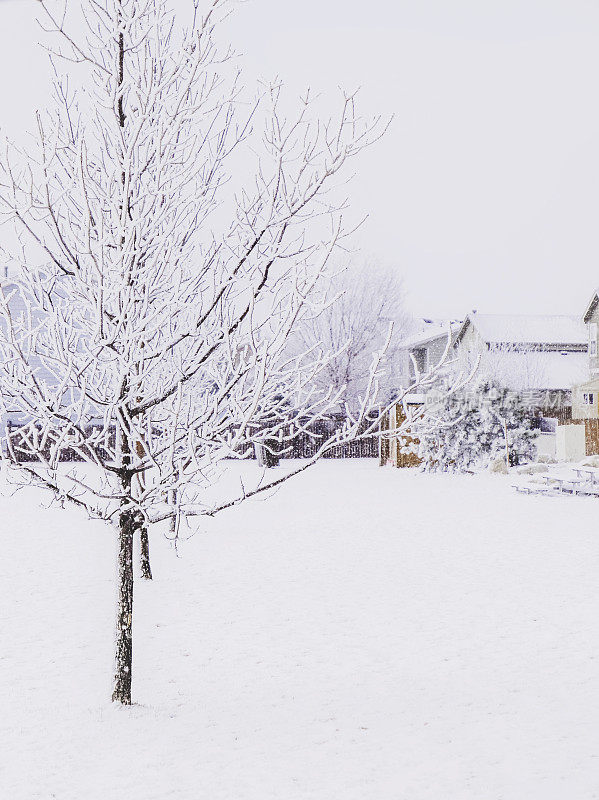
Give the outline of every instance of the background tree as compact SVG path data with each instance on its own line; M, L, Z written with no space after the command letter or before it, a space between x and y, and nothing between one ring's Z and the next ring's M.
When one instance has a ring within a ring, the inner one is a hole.
M395 269L383 267L374 261L354 261L332 278L329 294L331 301L325 308L305 318L299 326L291 344L292 353L311 349L332 354L316 377L315 384L322 391L330 390L338 396L340 407L347 405L353 409L358 408L367 383L372 351L382 347L387 337L390 323L393 323L393 335L384 355L384 377L380 384L380 400L386 402L397 387L394 382L402 371L399 362L402 338L413 328L413 322L405 307L402 280Z
M195 0L183 27L164 0L83 0L84 34L75 15L42 0L43 20L51 35L57 77L55 104L38 118L37 148L27 152L8 146L2 167L1 205L24 234L19 273L0 294L0 390L6 419L21 423L5 429L3 448L16 474L115 526L118 536L119 580L114 701L132 702L133 537L155 523L169 519L175 539L183 521L218 511L291 477L240 489L239 495L208 503L205 489L217 483L226 459L244 457L256 442L288 439L338 403L340 391L318 388L317 381L331 358L321 346L288 353L288 338L307 315L316 318L331 296L326 283L331 257L345 236L340 215L346 199L335 191L335 179L358 153L379 136L384 126L359 119L352 95L344 95L336 121L318 121L308 93L293 116L284 113L281 85L264 86L251 104L244 103L231 52L219 50L215 36L220 19L231 8L226 0L215 0L203 16ZM356 436L377 393L377 371L385 344L378 339L380 353L369 368L360 404L337 434L291 475L309 466L329 448ZM66 451L81 461L64 465Z

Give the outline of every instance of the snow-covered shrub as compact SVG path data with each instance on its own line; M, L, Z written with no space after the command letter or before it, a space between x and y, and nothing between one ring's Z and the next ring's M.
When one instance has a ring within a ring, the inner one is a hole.
M484 381L469 390L447 394L429 408L421 421L415 428L414 433L419 439L419 454L425 470L458 471L469 471L487 466L500 457L511 466L531 461L535 455L535 440L537 433L532 427L531 416L520 395L488 381Z
M517 473L521 475L529 475L540 474L549 472L549 467L547 464L537 463L522 466L517 468Z
M537 462L540 464L554 464L558 463L558 459L554 456L549 454L544 454L542 453L537 455Z

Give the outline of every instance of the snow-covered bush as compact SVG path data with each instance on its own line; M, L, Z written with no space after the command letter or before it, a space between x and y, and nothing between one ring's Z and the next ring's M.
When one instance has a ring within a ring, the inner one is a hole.
M456 471L469 471L486 466L500 457L511 466L528 462L535 457L535 441L537 433L533 428L531 416L520 395L491 382L485 381L466 391L447 394L432 404L414 431L419 440L418 453L426 470Z

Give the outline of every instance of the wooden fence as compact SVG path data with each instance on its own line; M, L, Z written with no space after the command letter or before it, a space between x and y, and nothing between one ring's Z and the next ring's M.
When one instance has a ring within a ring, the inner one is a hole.
M271 440L266 443L270 452L274 455L274 462L278 459L307 459L313 457L323 443L338 431L343 429L345 418L340 415L320 420L313 424L290 440L286 440L283 431L280 438ZM379 458L379 435L377 429L372 435L336 446L327 451L323 457L336 459L359 458ZM8 428L12 435L12 443L17 460L23 462L39 460L21 440L19 429L22 425L9 423ZM59 459L63 462L82 461L83 459L77 451L66 445L61 448ZM240 451L246 458L255 459L256 455L253 444L248 444ZM49 458L52 441L41 442L41 450L44 457ZM114 430L111 429L109 438L110 446L114 447L115 439ZM102 447L97 447L101 457L109 457ZM366 421L360 430L365 431L371 423ZM85 430L88 435L92 434L91 425Z
M599 420L595 419L588 419L584 421L585 425L585 432L586 454L587 456L594 455L599 455Z
M317 421L291 439L286 441L283 431L279 439L270 440L266 443L270 451L275 452L280 459L307 459L313 457L324 442L337 432L342 430L346 420L341 414ZM362 458L379 458L379 435L377 429L372 435L333 447L325 453L323 457L331 459ZM369 427L370 422L366 421L361 428L362 433ZM251 452L249 457L256 457ZM289 436L291 431L284 432Z

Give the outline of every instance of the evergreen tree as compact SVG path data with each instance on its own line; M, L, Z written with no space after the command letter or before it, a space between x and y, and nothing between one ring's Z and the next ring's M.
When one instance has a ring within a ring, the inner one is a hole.
M533 428L530 411L524 405L522 396L486 379L473 389L446 395L431 407L414 431L419 440L418 453L427 471L468 471L483 467L498 458L503 458L512 466L532 460L536 451L535 441L537 433Z

